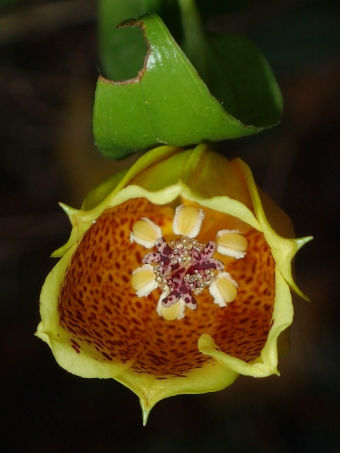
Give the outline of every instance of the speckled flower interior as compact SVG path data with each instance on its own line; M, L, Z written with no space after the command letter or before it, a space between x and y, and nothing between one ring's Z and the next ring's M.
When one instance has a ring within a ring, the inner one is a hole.
M158 315L156 308L161 292L158 288L146 297L138 297L131 285L132 272L141 265L145 251L144 247L130 240L130 233L136 221L146 216L166 232L165 239L170 241L174 236L171 227L174 214L174 205L160 206L150 203L145 197L127 201L114 208L107 209L86 232L70 261L60 293L58 308L61 326L70 333L70 344L76 353L93 349L99 361L109 361L129 362L134 372L154 375L158 379L166 379L170 376L184 377L189 372L215 359L201 353L196 346L199 338L204 332L212 336L219 350L249 363L259 356L266 342L271 325L275 290L275 264L269 247L262 233L230 216L208 209L198 239L203 244L214 238L219 229L238 226L248 241L247 255L240 260L216 253L216 257L224 263L226 269L238 283L237 298L224 308L212 303L212 295L207 290L197 297L198 310L187 310L185 318L174 321L168 321Z

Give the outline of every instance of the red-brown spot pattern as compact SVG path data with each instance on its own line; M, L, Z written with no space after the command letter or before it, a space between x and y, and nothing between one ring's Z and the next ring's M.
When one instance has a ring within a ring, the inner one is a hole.
M130 232L134 223L142 217L148 217L161 227L172 222L174 216L169 216L169 211L144 199L132 199L114 208L107 209L87 231L73 255L65 276L59 298L60 324L72 335L71 346L78 354L84 343L99 352L103 361L117 360L122 363L133 360L132 369L138 373L149 373L161 378L172 376L185 376L190 370L201 367L213 359L200 353L197 348L197 341L201 334L208 333L213 337L220 350L248 362L258 357L267 339L272 317L275 283L274 277L275 265L270 249L262 233L251 228L246 235L249 245L246 257L239 260L226 259L226 269L239 284L238 297L224 309L214 304L208 289L198 298L198 310L192 311L187 309L185 319L167 322L155 312L160 293L158 288L147 297L138 298L130 285L133 270L142 265L142 258L147 251L142 246L130 242Z

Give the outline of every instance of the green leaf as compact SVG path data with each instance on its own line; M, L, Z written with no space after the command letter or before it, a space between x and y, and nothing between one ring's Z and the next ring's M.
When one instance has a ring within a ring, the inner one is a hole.
M129 18L135 18L150 12L158 14L164 21L169 30L201 75L199 64L202 59L203 46L196 46L199 35L203 33L199 16L203 17L206 21L220 13L237 11L243 7L248 0L197 0L99 0L98 17L98 27L99 55L104 76L116 81L120 81L135 77L142 66L147 49L142 33L139 28L127 27L118 30L114 27L119 23Z
M147 47L142 31L139 27L134 27L114 28L121 22L130 18L136 18L148 12L153 12L165 18L167 26L173 31L181 32L180 27L180 14L177 0L99 0L98 21L99 53L103 70L106 77L116 81L122 81L136 76L143 65Z
M237 35L216 35L208 35L207 64L208 70L204 78L205 82L208 86L212 95L216 97L230 114L246 124L251 124L259 128L270 127L278 122L282 114L283 102L279 87L269 65L264 56L256 46L245 37Z
M219 87L226 111L212 95L184 53L176 43L160 18L155 14L148 14L138 19L124 22L121 26L137 26L142 28L148 45L148 51L143 67L136 78L117 83L99 76L96 92L94 110L94 132L96 144L103 154L114 159L122 159L137 151L144 150L163 144L183 146L240 137L255 133L274 124L279 120L282 102L279 89L268 65L261 53L244 38L229 38L229 50L226 55L231 56L230 66L226 61L222 64L228 72L225 94ZM229 112L237 113L239 118L233 117ZM264 86L266 94L262 94ZM217 51L220 44L216 44Z

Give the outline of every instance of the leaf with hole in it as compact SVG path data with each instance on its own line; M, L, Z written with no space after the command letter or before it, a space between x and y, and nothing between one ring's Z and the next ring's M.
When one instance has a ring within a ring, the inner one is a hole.
M147 12L143 7L143 3L139 0L126 2L119 0L99 0L98 21L98 39L100 60L102 69L105 75L115 80L123 80L135 76L143 65L144 57L147 50L145 41L141 35L140 31L135 28L129 27L122 29L115 28L116 24L131 17L138 17Z
M105 76L116 81L122 81L136 76L143 65L147 47L145 40L139 27L125 27L115 28L117 24L129 18L134 18L139 17L149 12L153 12L164 18L165 22L172 33L181 31L181 24L179 7L176 0L99 0L98 19L98 35L99 53L102 71ZM175 35L176 39L180 37Z
M96 92L94 110L94 132L96 144L103 154L111 158L122 159L137 151L144 150L163 144L182 146L245 136L255 133L274 124L279 120L282 104L280 92L268 64L258 49L243 38L230 38L228 54L233 65L228 74L228 81L223 97L225 110L208 89L189 60L173 39L162 20L156 14L148 14L138 19L124 22L119 26L137 26L141 27L146 39L148 50L143 67L137 77L123 82L115 82L99 77ZM228 60L223 59L223 70L228 70ZM267 92L262 97L261 92L262 87L267 87ZM238 118L233 117L230 112L237 112ZM244 59L250 59L251 64L247 65ZM218 52L220 42L214 45ZM212 64L216 63L216 58L211 58ZM242 122L243 112L246 123Z

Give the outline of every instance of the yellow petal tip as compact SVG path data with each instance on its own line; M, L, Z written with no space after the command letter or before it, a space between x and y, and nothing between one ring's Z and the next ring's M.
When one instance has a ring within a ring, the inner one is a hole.
M298 246L298 250L307 243L313 240L313 236L308 236L306 237L295 239L295 243L296 242Z

